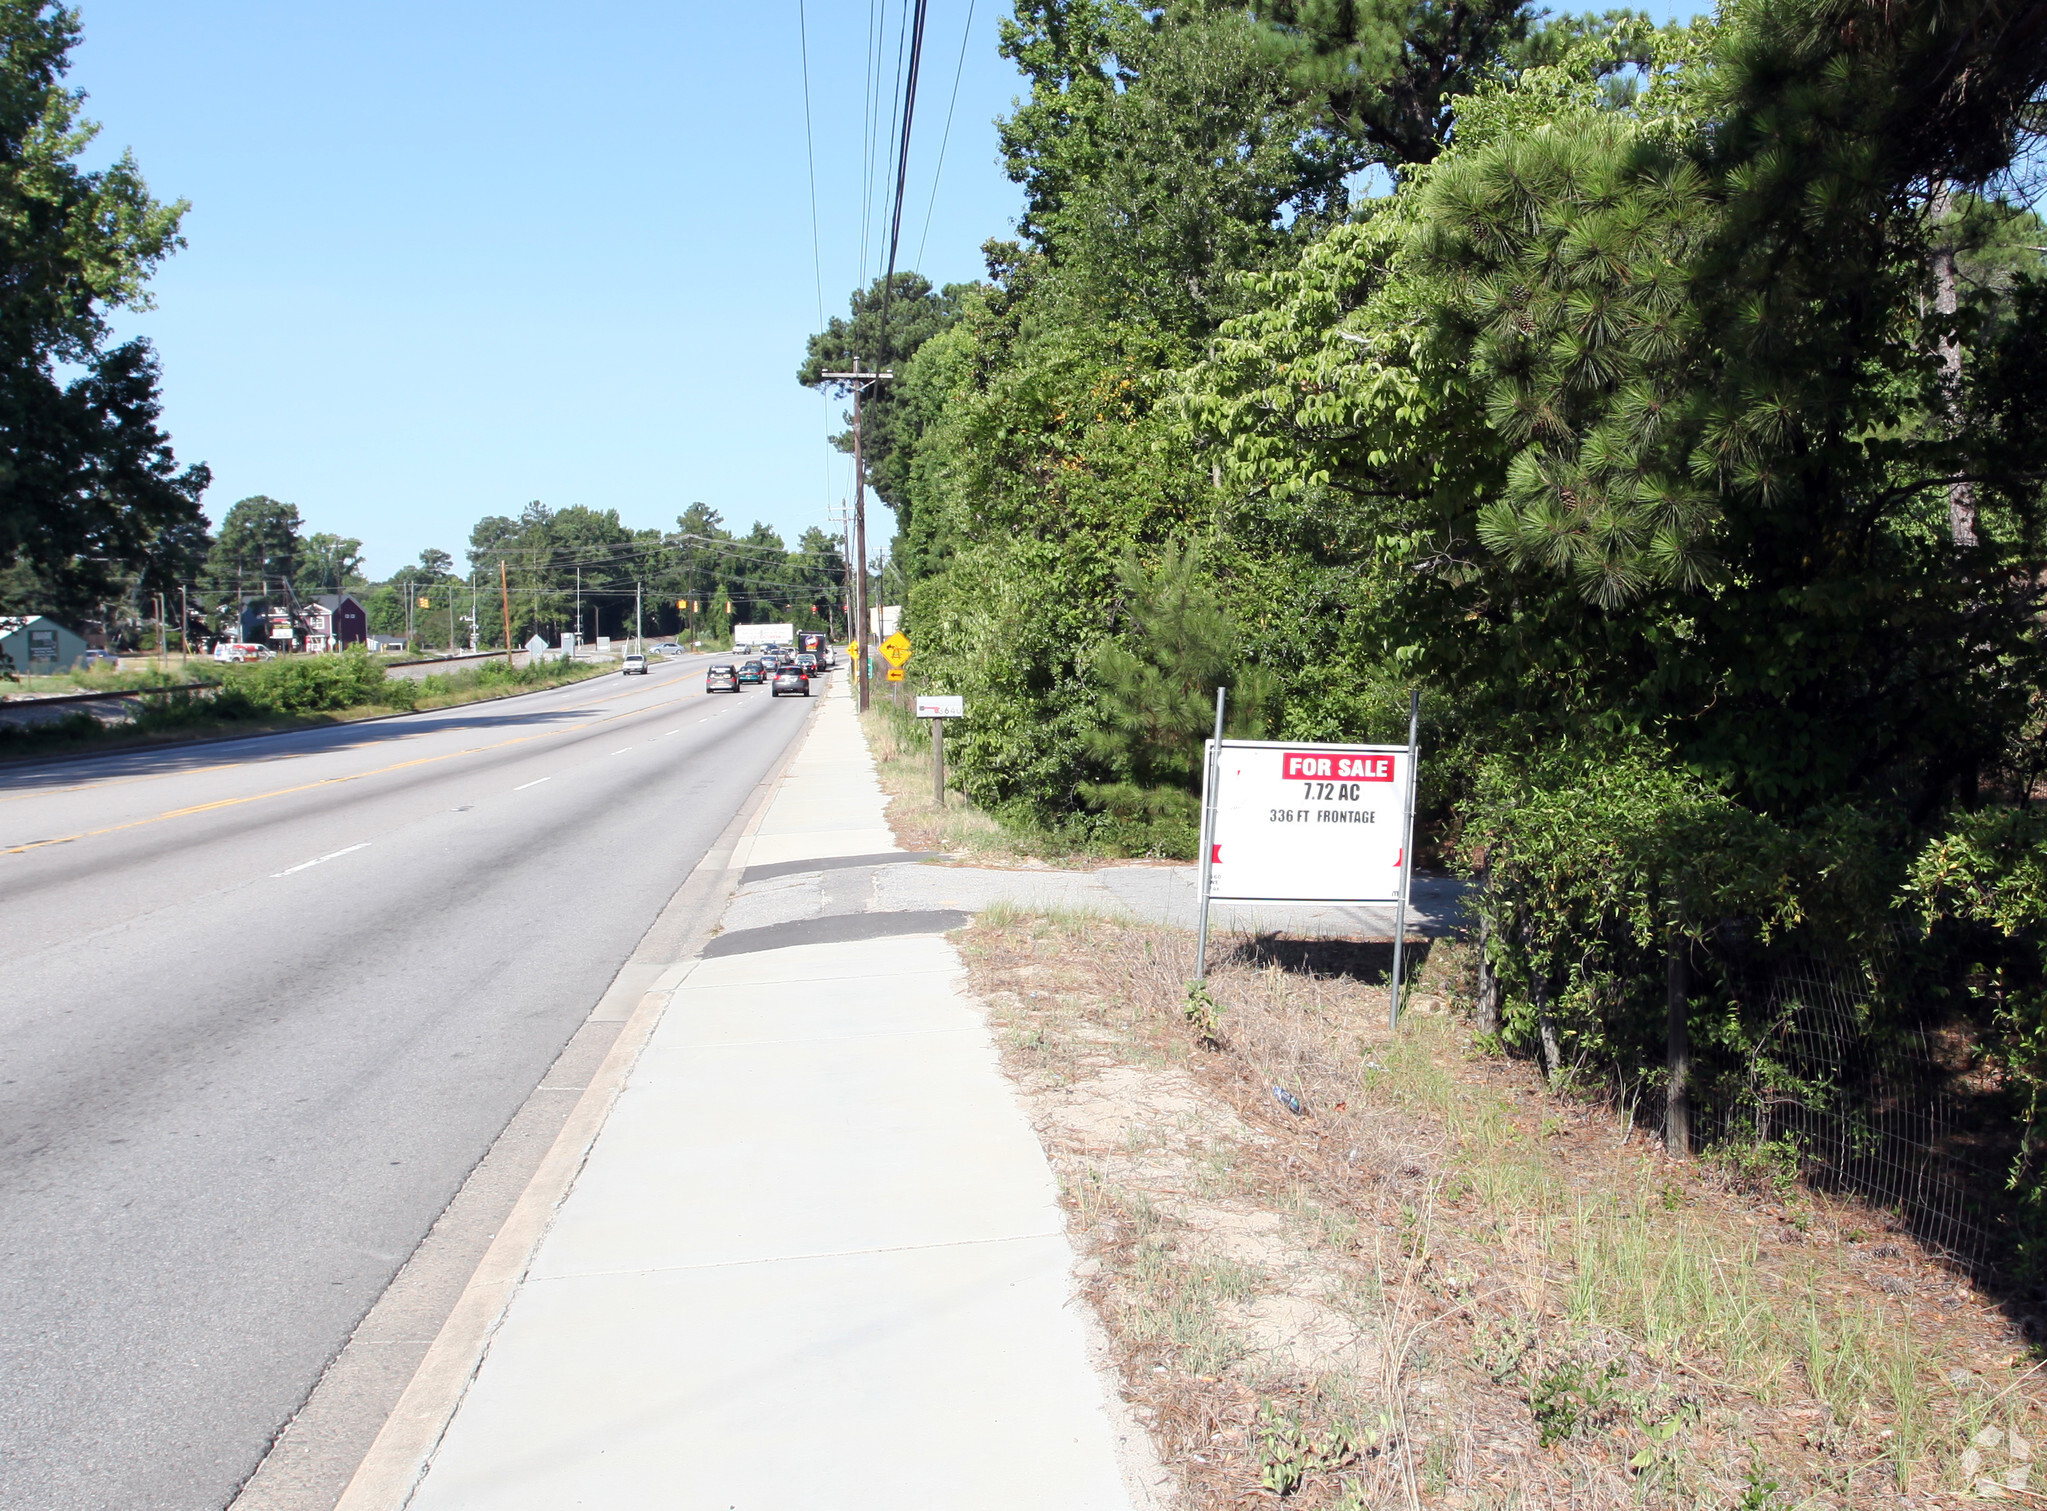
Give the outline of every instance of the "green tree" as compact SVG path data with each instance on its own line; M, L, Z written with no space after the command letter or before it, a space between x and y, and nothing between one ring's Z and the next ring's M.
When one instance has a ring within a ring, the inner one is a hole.
M361 540L327 533L314 533L304 539L299 549L296 588L301 598L341 592L360 582L363 562Z
M71 613L114 592L117 579L186 550L209 474L202 465L179 470L160 422L157 361L145 341L110 345L112 311L148 308L146 281L158 263L176 247L184 204L162 205L151 197L132 158L125 153L104 169L88 172L78 162L98 133L80 114L82 95L61 83L81 34L77 12L39 0L0 0L0 281L8 291L0 304L0 569L23 568L11 580L34 585L44 608Z
M915 351L955 319L961 285L935 291L927 279L911 271L898 271L888 289L887 326L882 330L883 278L876 278L867 289L853 291L849 318L835 316L810 341L796 381L811 389L832 386L824 373L852 371L856 361L863 372L893 371L899 378ZM861 454L867 482L886 503L901 510L914 429L907 428L889 383L869 385L861 407ZM842 453L854 450L851 410L844 417L848 428L831 439Z
M1085 735L1086 752L1105 769L1105 779L1078 785L1081 801L1109 816L1124 832L1118 836L1123 847L1181 855L1193 854L1202 749L1212 731L1217 688L1229 687L1227 734L1241 738L1261 738L1272 679L1259 668L1241 664L1240 635L1222 603L1210 571L1196 550L1169 543L1150 568L1135 552L1127 553L1117 571L1122 633L1096 650L1091 671L1100 691L1101 722Z
M298 575L301 549L301 519L296 507L261 494L236 501L223 519L206 567L210 581L217 592L267 597L273 590L281 594Z

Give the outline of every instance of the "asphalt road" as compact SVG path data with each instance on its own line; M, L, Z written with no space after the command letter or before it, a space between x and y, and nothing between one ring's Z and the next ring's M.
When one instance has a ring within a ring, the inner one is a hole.
M807 700L703 694L701 656L641 678L609 677L512 700L304 734L0 770L0 1506L12 1511L208 1511L222 1507L601 995L644 931L804 723Z

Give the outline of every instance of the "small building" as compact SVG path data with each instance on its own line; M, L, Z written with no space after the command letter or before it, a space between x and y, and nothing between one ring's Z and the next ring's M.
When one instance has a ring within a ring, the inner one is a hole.
M310 653L337 651L354 644L365 644L368 639L366 608L352 593L320 595L302 605L302 613L305 623L305 650Z
M365 635L364 642L368 650L374 652L402 652L407 647L404 637L372 633Z
M83 663L88 646L84 636L44 616L0 617L0 655L6 658L4 669L19 675L47 675L75 668Z

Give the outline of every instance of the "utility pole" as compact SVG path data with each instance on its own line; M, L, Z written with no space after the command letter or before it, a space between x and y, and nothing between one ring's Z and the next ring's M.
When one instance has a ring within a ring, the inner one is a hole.
M181 652L188 666L190 659L189 628L189 607L188 594L186 585L180 585L181 603L181 616L180 639Z
M509 671L513 664L513 645L512 622L510 618L508 581L505 561L501 556L500 561L501 593L504 627L506 665Z
M633 647L635 652L642 652L641 636L643 584L636 580L635 593L635 613Z
M455 594L456 584L452 580L447 584L448 592L449 654L453 656L457 652L455 621Z
M576 568L575 634L576 640L576 651L580 653L583 637L583 622L581 616L582 611L580 578L581 574L580 563Z
M862 373L857 356L851 372L821 374L823 380L850 387L854 402L854 503L852 524L855 592L853 641L857 666L856 680L858 709L864 713L870 706L869 627L865 541L865 493L862 418L863 396L868 386L893 379L893 372Z
M481 649L480 642L480 625L478 617L478 605L477 574L472 564L471 584L472 590L472 612L469 618L471 629L471 651L475 652Z
M414 589L415 579L408 573L406 579L407 622L408 626L407 639L407 650L411 651L415 630L414 623L415 619L416 595Z

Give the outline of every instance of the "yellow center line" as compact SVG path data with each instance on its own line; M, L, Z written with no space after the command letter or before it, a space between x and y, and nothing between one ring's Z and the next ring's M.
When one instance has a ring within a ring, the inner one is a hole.
M682 697L570 725L545 730L489 744L414 759L348 775L332 777L262 793L210 802L162 812L153 816L0 849L0 854L15 854L151 825L164 821L277 798L506 747L569 732L664 707L700 694L686 692ZM613 697L599 702L617 701Z
M181 776L193 776L253 764L249 761L223 761L212 765L73 784L68 786L36 789L0 797L0 805L15 802L76 792L104 790L114 787L168 779ZM330 749L287 753L269 758L280 762L304 759L336 753ZM474 708L503 699L489 699L466 705L453 705L451 710L422 710L419 715L429 716L458 709ZM637 688L592 701L596 704L605 704L649 689ZM400 735L399 739L410 740L446 732L443 730L423 729ZM326 727L346 730L350 725L342 724ZM575 687L585 685L571 683L563 687ZM241 738L260 739L261 734Z

